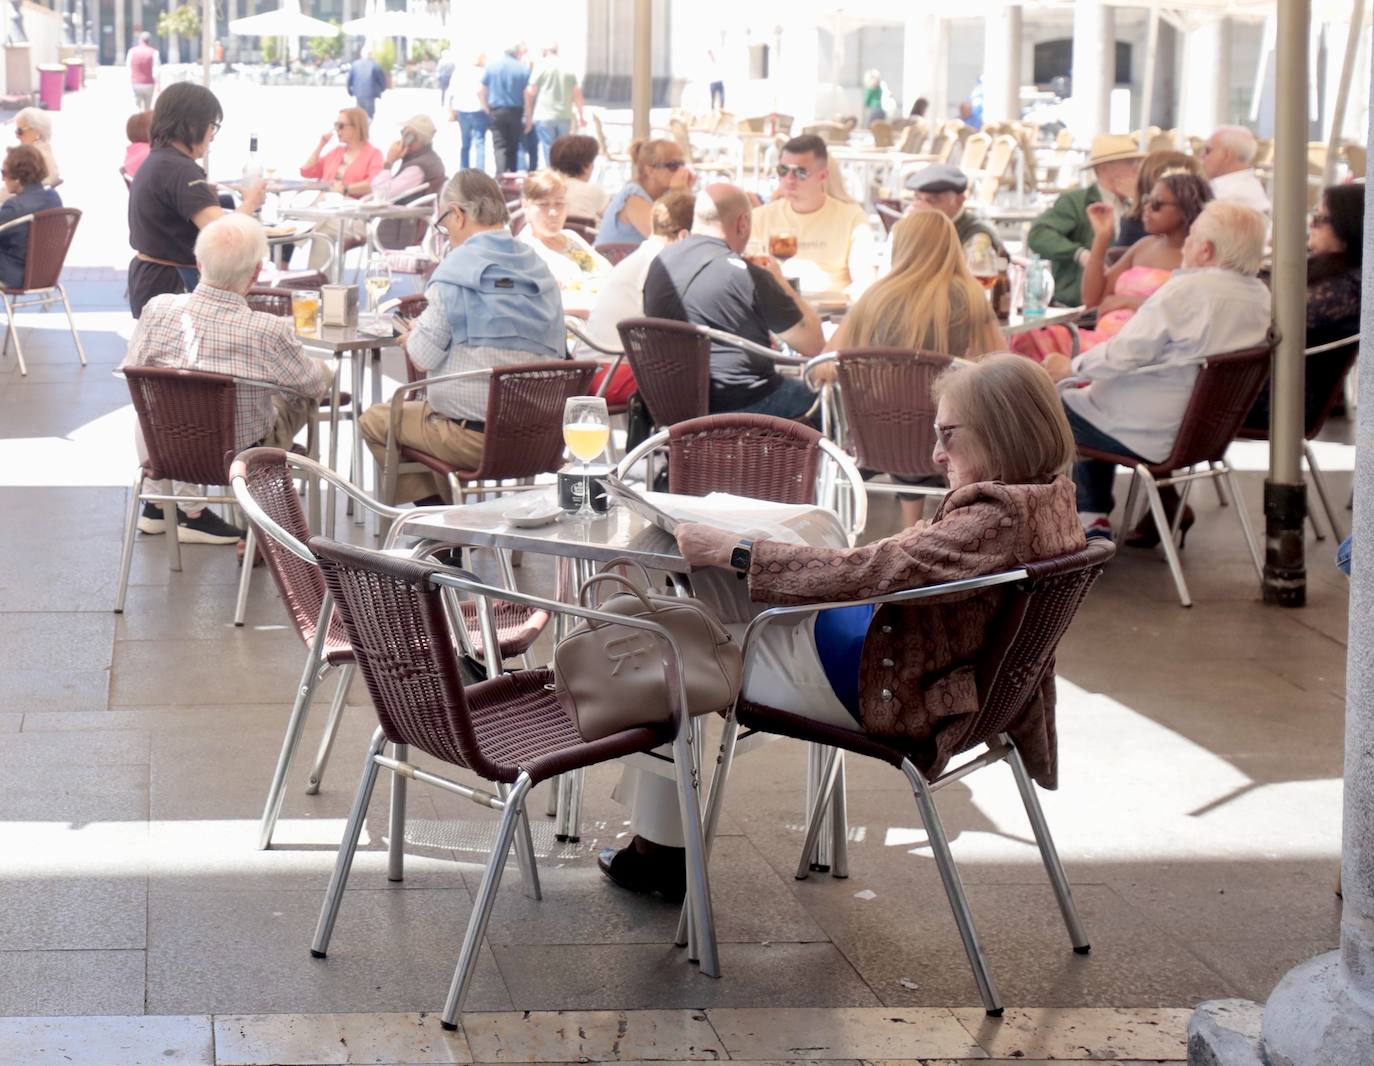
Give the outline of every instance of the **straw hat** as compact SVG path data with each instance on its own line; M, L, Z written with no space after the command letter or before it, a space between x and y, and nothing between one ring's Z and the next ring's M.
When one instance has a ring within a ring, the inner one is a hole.
M1143 159L1145 154L1141 151L1137 140L1129 135L1102 134L1094 137L1088 159L1085 165L1090 168L1110 162Z

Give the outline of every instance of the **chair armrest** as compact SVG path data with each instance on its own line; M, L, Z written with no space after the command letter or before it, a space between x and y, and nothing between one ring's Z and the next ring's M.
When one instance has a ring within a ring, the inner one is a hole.
M565 328L567 332L576 338L579 343L596 352L609 358L623 356L623 351L616 351L600 345L590 339L583 330L583 324L580 320L569 318L565 315Z
M33 213L10 220L10 221L0 225L0 233L23 224L31 222L33 218Z
M835 351L828 351L820 354L806 361L803 367L802 376L803 381L814 391L818 391L823 387L812 380L812 374L819 366L835 362L839 353Z
M808 360L804 357L790 356L723 330L697 324L697 331L723 343L739 348L751 354L768 358L777 363L790 366L804 366Z
M1353 344L1358 344L1360 340L1360 334L1356 334L1341 339L1305 349L1304 356L1320 354Z
M385 461L388 466L399 462L399 452L398 435L404 397L410 394L424 389L431 385L479 377L489 377L491 372L489 368L482 368L422 378L416 381L400 385L392 394L389 406L389 420L386 446Z
M621 626L646 632L658 639L664 646L663 661L666 685L672 717L679 729L686 723L686 697L685 676L681 667L683 658L676 640L666 628L646 618L612 613L536 596L516 590L487 585L470 572L456 568L443 567L429 577L434 585L467 593L479 598L484 642L487 648L498 648L495 620L491 612L491 600L501 600L605 625Z

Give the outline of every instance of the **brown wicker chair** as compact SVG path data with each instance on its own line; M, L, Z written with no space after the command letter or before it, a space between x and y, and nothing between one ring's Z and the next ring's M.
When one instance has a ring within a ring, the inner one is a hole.
M708 414L710 375L710 339L696 326L686 322L652 318L631 318L617 323L624 350L635 377L639 394L646 404L655 425L661 427Z
M301 395L275 385L217 374L167 368L127 367L121 372L127 381L148 454L147 462L140 465L132 482L114 612L122 614L126 598L140 506L145 501L162 504L166 531L169 569L181 571L181 556L175 516L176 504L234 503L232 494L185 496L144 492L144 481L173 480L202 486L229 485L229 466L235 451L235 398L238 385L265 388L288 395ZM241 625L253 566L244 565L240 579L235 622ZM307 448L313 451L317 432L317 417L311 416Z
M352 648L336 611L329 612L327 626L322 622L326 588L316 560L305 545L311 533L294 484L297 477L327 480L359 506L392 519L389 547L411 519L433 510L422 508L403 511L381 505L313 460L274 448L251 448L236 456L229 473L234 495L249 521L249 542L260 542L269 570L298 635L307 648L307 658L260 823L259 849L269 848L284 796L285 783L315 690L329 668L339 667L340 675L321 742L305 792L310 795L318 792L341 717L355 662ZM526 653L547 624L549 613L499 600L492 605L502 660ZM463 601L460 606L469 642L481 652L481 633L475 601Z
M1085 595L1113 553L1112 545L1098 542L1073 555L1027 564L1019 570L901 592L861 602L883 604L919 601L972 603L983 610L983 596L1001 597L994 635L976 664L980 708L963 730L955 754L984 749L969 760L931 780L929 747L833 726L743 699L727 717L718 770L711 784L706 817L708 853L715 830L737 745L756 733L784 736L828 747L796 877L808 877L811 854L819 841L823 815L832 798L842 801L843 751L874 758L901 769L914 793L930 845L987 1013L999 1017L1004 1008L988 970L967 901L934 800L934 791L987 765L1005 760L1012 770L1075 952L1086 955L1091 948L1074 906L1070 888L1030 777L1008 732L1034 699L1047 672L1053 671L1055 649ZM843 604L814 604L766 609L751 622L744 639L746 663L759 630L778 619L793 619Z
M617 264L638 249L640 245L626 242L610 242L594 245L594 250L603 256L613 265ZM594 240L594 236L587 239Z
M879 198L875 204L876 211L884 228L884 232L890 234L893 227L904 215L908 206L902 200L891 198Z
M1356 335L1307 349L1305 363L1304 454L1312 480L1336 540L1344 540L1344 532L1330 498L1310 442L1318 436L1344 393L1345 381L1358 355L1360 337ZM1269 440L1269 389L1267 381L1256 403L1249 413L1238 435L1240 439ZM1315 511L1308 509L1316 538L1324 540L1324 534L1317 520Z
M389 855L391 880L402 880L406 778L412 777L503 812L473 908L440 1021L445 1029L457 1028L510 846L532 853L524 805L530 788L549 778L672 742L677 764L690 767L689 722L675 712L674 724L636 725L596 741L584 741L553 691L551 671L520 671L463 688L442 590L451 588L484 598L510 594L484 585L465 572L312 538L309 546L320 560L329 591L341 615L379 718L310 950L314 957L324 959L379 769L393 771ZM677 774L687 854L689 900L697 959L703 973L717 977L719 971L694 774ZM660 640L667 634L651 621L573 607L518 594L526 605L624 626ZM496 795L414 767L410 761L409 747L497 783ZM673 710L685 705L676 648L669 637L663 659ZM539 898L537 874L532 863L525 865L527 894Z
M1225 455L1269 376L1271 347L1267 345L1203 357L1195 361L1199 371L1171 453L1162 463L1148 463L1137 458L1079 446L1079 457L1109 461L1134 472L1122 524L1130 528L1138 488L1143 483L1157 530L1170 527L1158 490L1161 486L1182 485L1183 490L1175 518L1181 518L1188 491L1194 481L1221 478L1229 492L1257 574L1263 580L1263 564L1245 506ZM1192 603L1173 535L1160 538L1182 607L1190 607ZM1137 374L1154 372L1148 369L1133 372Z
M85 366L87 361L65 288L60 281L60 275L82 212L73 208L51 208L11 220L0 227L0 231L22 226L28 226L24 277L20 287L0 289L7 320L5 340L0 350L0 360L6 355L12 335L21 376L26 376L27 369L15 316L19 310L40 307L45 309L53 303L60 303L64 308L81 365Z
M292 313L292 296L289 290L273 287L254 287L249 290L245 297L250 309L282 317L290 317Z
M562 414L567 398L586 394L598 364L590 361L559 361L549 360L429 377L400 386L392 395L386 457L381 477L383 502L394 503L396 481L404 462L409 472L424 467L442 478L441 492L452 498L455 485L459 499L469 491L503 491L497 486L479 490L478 483L525 479L557 470L563 462ZM480 463L473 470L463 470L415 448L398 444L397 436L403 401L433 384L484 375L489 377L484 435L486 443Z
M565 219L565 228L576 233L589 244L594 245L599 227L599 223L594 217L570 215Z

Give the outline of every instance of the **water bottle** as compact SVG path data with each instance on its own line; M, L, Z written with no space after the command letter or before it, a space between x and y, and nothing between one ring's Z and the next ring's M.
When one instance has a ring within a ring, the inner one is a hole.
M263 176L263 169L258 156L258 139L255 134L250 139L249 153L242 169L242 176L245 186L261 180Z
M1044 316L1053 294L1053 280L1046 263L1037 255L1033 255L1027 270L1025 285L1025 296L1024 317L1028 318Z

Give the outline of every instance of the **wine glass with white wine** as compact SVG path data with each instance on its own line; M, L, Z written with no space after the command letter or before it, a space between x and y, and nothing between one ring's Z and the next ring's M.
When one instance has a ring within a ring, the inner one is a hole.
M591 506L592 487L588 473L592 461L603 454L609 441L610 425L606 402L603 397L580 396L566 399L563 421L563 432L565 444L582 465L580 475L583 487L580 506L573 516L578 519L597 517Z
M381 300L392 286L392 277L388 261L385 255L378 253L369 258L364 277L364 283L369 299L370 322L375 326L379 321L378 307Z

